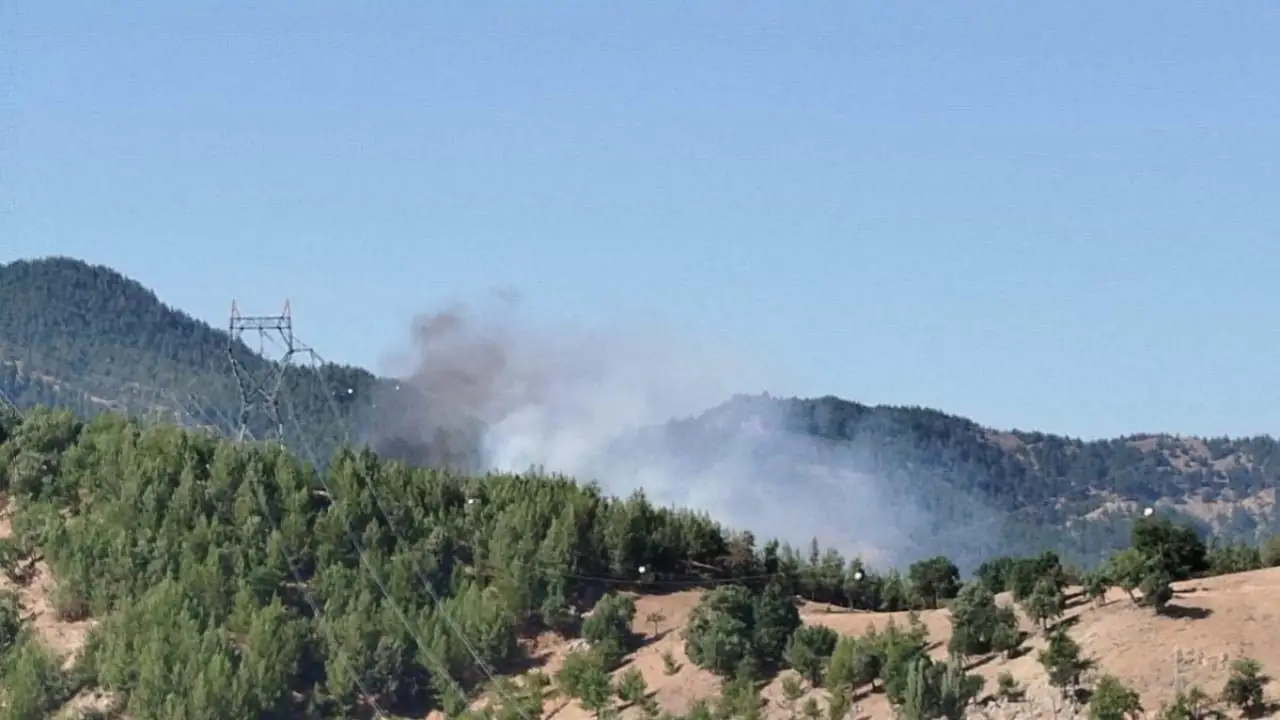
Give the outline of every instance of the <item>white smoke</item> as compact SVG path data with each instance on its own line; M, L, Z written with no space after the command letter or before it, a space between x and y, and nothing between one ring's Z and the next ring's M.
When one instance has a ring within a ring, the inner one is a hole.
M761 374L742 358L662 328L545 328L523 319L513 297L501 297L480 307L457 306L416 319L408 352L399 354L391 369L420 395L424 402L390 432L428 443L442 431L465 434L465 427L479 428L478 455L489 469L519 473L535 467L599 483L608 494L624 496L641 487L655 504L703 510L728 527L751 530L760 540L775 537L802 547L811 539L872 561L893 562L904 554L919 555L920 539L934 533L925 515L881 483L868 463L849 447L830 446L805 434L784 432L783 403L765 400L725 403L735 393L761 386ZM705 414L699 421L671 429L666 423Z

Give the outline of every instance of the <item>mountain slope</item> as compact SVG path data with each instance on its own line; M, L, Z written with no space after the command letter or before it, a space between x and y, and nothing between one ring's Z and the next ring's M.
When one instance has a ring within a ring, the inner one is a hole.
M228 334L164 304L152 291L110 269L67 258L57 257L0 265L0 391L24 409L38 404L67 406L87 415L110 409L162 417L193 425L212 425L223 431L236 427L241 395L229 369ZM356 423L378 380L362 369L328 364L315 368L301 366L285 372L282 395L300 426L286 428L286 437L318 447L323 455L347 432L340 425ZM252 373L263 376L270 363L241 342L232 346L237 359ZM250 427L257 434L271 430L269 423L259 421Z
M1275 525L1274 494L1280 479L1280 446L1268 436L1238 440L1139 436L1089 442L1042 433L992 430L963 418L924 408L868 406L831 397L805 400L742 396L697 417L650 430L680 449L691 465L714 462L732 447L754 444L753 457L798 492L816 492L848 480L850 468L873 474L895 502L908 504L930 517L931 536L907 555L926 554L947 546L963 567L1012 548L1049 547L1086 563L1125 543L1133 509L1155 504L1236 538L1250 538ZM110 269L62 257L0 265L0 391L23 405L67 405L86 415L112 407L225 430L234 426L240 399L227 362L227 334L166 305L150 290ZM421 402L362 369L325 364L317 373L308 368L290 369L285 375L286 439L304 454L324 458L343 437L380 438L379 424ZM458 454L429 438L398 438L380 444L378 448L420 462L455 461ZM254 371L263 372L268 362L237 344L237 357ZM804 455L791 443L783 453L778 438L806 438ZM743 428L744 418L768 418L767 425ZM270 429L258 422L255 433Z

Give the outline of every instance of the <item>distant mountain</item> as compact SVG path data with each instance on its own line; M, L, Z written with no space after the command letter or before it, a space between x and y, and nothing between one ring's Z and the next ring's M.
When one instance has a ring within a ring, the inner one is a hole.
M964 418L918 407L869 406L836 398L798 399L741 396L696 418L674 423L667 429L667 446L679 442L682 456L712 462L728 446L755 443L754 461L766 468L752 473L780 479L784 488L768 501L784 508L791 493L832 493L831 476L840 474L847 482L873 484L875 511L883 524L908 528L895 549L911 558L943 551L965 568L998 554L1021 554L1048 547L1086 564L1127 543L1132 520L1146 508L1181 519L1230 540L1251 542L1280 529L1275 504L1280 477L1280 443L1268 436L1240 439L1136 435L1108 440L1088 441L1036 432L991 430ZM912 523L888 517L903 508L914 509L924 521ZM771 457L803 458L790 469L767 465ZM776 437L806 437L801 456L795 444L779 447ZM857 501L830 501L831 510L846 513ZM850 523L864 529L878 520L875 514Z
M1205 439L1146 434L1092 442L1035 432L991 430L966 419L919 407L872 407L835 398L793 399L742 396L700 415L638 434L634 451L660 441L669 455L674 447L691 474L703 471L733 448L750 447L751 467L778 479L779 492L824 492L874 480L878 498L887 508L913 508L929 519L930 542L902 539L904 553L945 546L979 559L1013 548L1052 547L1085 561L1125 544L1132 511L1153 505L1234 538L1253 538L1260 529L1276 529L1275 495L1280 479L1280 445L1270 437ZM240 398L228 364L228 334L164 304L152 291L108 268L65 258L53 258L0 265L0 393L24 407L43 404L68 406L84 414L118 410L226 430L234 426ZM380 437L378 425L412 413L417 399L360 368L327 364L287 369L284 380L287 442L323 458L342 439ZM382 442L379 449L416 462L452 462L475 449L444 448L452 442L398 438ZM231 350L254 373L266 372L270 362L240 343ZM257 434L270 429L260 422L253 428ZM838 527L839 516L823 520Z

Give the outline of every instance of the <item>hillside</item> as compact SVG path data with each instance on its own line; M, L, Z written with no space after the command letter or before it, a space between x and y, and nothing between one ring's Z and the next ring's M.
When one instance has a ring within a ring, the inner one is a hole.
M223 432L236 427L241 399L228 361L228 334L164 304L152 291L108 268L62 257L18 262L0 266L0 394L24 409L40 405L68 407L85 416L110 409L195 426L212 426ZM293 445L311 444L322 458L363 419L369 401L377 394L377 379L365 370L325 363L313 369L308 365L289 370L284 377L282 397L288 398L287 415L299 421L285 430ZM241 341L233 346L236 358L257 376L264 376L267 361ZM251 430L259 434L269 431L269 425L256 418Z
M1051 556L991 559L964 588L946 557L918 563L901 575L816 547L810 555L722 528L701 514L655 507L639 496L619 501L564 478L526 475L463 476L383 461L366 452L344 451L319 472L273 445L238 444L171 426L141 424L107 412L84 424L68 411L39 410L0 426L0 718L77 717L178 718L432 716L507 718L606 716L669 713L669 717L791 717L808 696L820 705L851 698L845 717L885 717L891 695L903 703L910 683L943 683L921 658L956 651L986 683L964 697L988 717L1040 717L1061 700L1038 658L1048 640L1035 629L1034 617L1066 630L1096 666L1054 681L1068 688L1088 688L1105 673L1118 676L1150 706L1173 695L1171 673L1152 658L1176 647L1186 663L1179 681L1215 690L1229 675L1223 664L1243 656L1276 663L1275 570L1213 578L1234 570L1280 564L1280 544L1207 550L1194 532L1151 517L1134 525L1131 546L1098 574L1080 575ZM1020 597L1008 638L986 628L995 621L996 591ZM1000 672L1008 672L1027 692L1017 701L986 701ZM797 640L804 625L824 625L846 638L823 651L819 639ZM796 671L825 676L826 690L806 689ZM966 617L963 646L950 645L957 617ZM957 685L920 685L923 701ZM918 611L923 635L915 636L910 610Z
M1256 658L1267 668L1280 668L1280 631L1276 630L1280 615L1271 599L1280 589L1280 568L1176 584L1177 601L1184 610L1180 617L1161 617L1131 603L1119 589L1110 591L1100 606L1077 597L1061 620L1096 665L1094 675L1111 674L1139 693L1145 707L1152 711L1174 700L1178 688L1198 687L1209 693L1221 688L1229 677L1231 661L1241 657ZM682 633L703 592L690 591L661 596L638 596L633 630L646 642L614 675L619 678L632 668L639 669L659 705L673 713L690 713L699 701L715 700L721 692L719 677L692 664L685 653ZM981 718L1084 717L1086 713L1062 700L1036 656L1048 643L1024 616L1021 629L1030 636L1024 653L1013 659L998 657L977 663L973 670L986 681L979 705L970 714ZM882 631L891 622L906 627L910 622L910 613L852 613L808 602L799 609L804 625L828 627L844 637L864 637L874 628ZM811 689L791 699L784 688L795 672L784 671L761 687L762 717L783 719L798 716L810 697L825 704L825 693ZM928 610L918 614L932 646L931 656L940 663L947 659L946 647L953 633L949 610ZM883 693L859 693L850 718L890 718L894 713ZM542 669L554 675L577 645L571 642L541 648ZM546 710L560 720L588 720L594 716L576 703L558 699L547 704ZM1007 672L1026 693L1014 703L997 697L998 677ZM663 654L673 656L680 669L668 674ZM1265 690L1270 698L1280 694L1280 682L1272 681ZM655 613L666 618L656 626L643 619ZM1003 606L1015 605L1007 593L997 598ZM1080 594L1081 588L1068 588L1068 594ZM634 709L623 717L641 715Z
M956 416L922 408L872 407L831 397L808 400L742 396L700 416L653 429L696 470L745 445L752 445L751 462L770 469L763 494L828 493L833 486L853 486L873 474L891 506L909 507L928 519L929 534L899 533L913 540L891 550L899 561L919 559L945 548L967 570L986 557L1029 547L1052 549L1088 565L1126 542L1134 510L1155 504L1163 514L1188 518L1231 539L1254 539L1277 528L1275 489L1280 479L1278 445L1272 438L1207 439L1144 435L1090 442L1043 433L993 430ZM26 409L40 404L70 407L85 416L108 409L226 431L234 426L240 400L227 361L227 334L166 305L149 290L111 270L63 257L0 265L0 392ZM425 464L447 464L475 470L479 463L475 439L402 437L382 432L421 401L360 369L324 364L314 373L308 366L285 373L286 440L305 457L323 462L343 439L370 440L385 454ZM260 373L267 362L241 343L234 350L243 363ZM741 418L770 417L764 439L740 425ZM639 433L635 446L643 453L645 433ZM839 525L840 504L830 506ZM255 434L270 429L259 421Z

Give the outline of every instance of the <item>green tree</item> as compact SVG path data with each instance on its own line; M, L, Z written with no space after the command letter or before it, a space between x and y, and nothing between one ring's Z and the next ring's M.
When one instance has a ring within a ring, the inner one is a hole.
M1143 580L1140 587L1143 604L1152 608L1157 615L1163 613L1174 595L1170 577L1165 571L1158 569L1153 569Z
M632 598L608 593L598 601L590 614L584 621L582 627L583 636L593 648L597 648L608 666L613 667L620 661L625 651L632 643L633 637L631 626L636 612L635 603Z
M1250 658L1239 658L1232 663L1230 674L1221 693L1222 701L1237 708L1250 715L1259 715L1265 707L1264 688L1269 679L1262 672L1262 666L1257 660Z
M819 625L810 625L797 628L793 633L788 643L785 653L785 659L788 665L813 686L818 687L822 685L827 665L836 647L839 637L834 631L827 627Z
M61 670L59 660L29 635L26 640L16 643L6 656L1 655L0 677L3 681L0 692L3 702L0 709L4 717L16 720L34 720L47 717L69 697L70 684L69 679Z
M1112 555L1108 561L1106 571L1107 577L1127 593L1133 602L1139 602L1134 594L1149 571L1148 560L1144 555L1135 548L1128 548Z
M756 664L772 665L782 660L791 635L801 624L798 611L793 601L784 595L778 585L772 583L760 595L754 595L745 587L736 585L722 586L704 595L692 613L684 632L686 656L698 666L726 677L732 676L746 660Z
M642 704L647 699L648 687L639 669L632 667L627 669L617 681L616 689L619 700L626 706Z
M1095 572L1090 574L1085 578L1084 589L1085 593L1089 600L1093 602L1097 607L1101 607L1105 604L1106 598L1106 594L1109 588L1109 579L1104 572Z
M942 600L954 598L960 590L960 576L958 568L946 557L938 556L911 564L907 573L914 591L919 599L929 608L938 608Z
M1089 715L1092 720L1123 720L1140 717L1143 710L1138 693L1111 675L1103 675L1094 686L1089 703Z
M741 663L755 653L753 633L754 615L754 601L748 590L741 586L731 585L718 588L704 595L691 613L684 632L686 655L694 664L724 677L731 677Z
M981 691L983 684L982 676L965 674L962 663L957 660L945 663L935 663L926 656L921 656L914 659L907 668L905 688L901 698L896 701L898 711L904 720L931 720L935 718L945 718L949 720L960 720L968 707Z
M874 685L882 670L884 657L875 636L859 638L845 636L839 638L827 666L824 681L825 687L832 692L850 695L860 686L868 684Z
M1017 633L1017 620L1011 613L1003 613L996 604L994 596L984 584L970 583L964 587L950 606L952 633L948 646L950 653L965 656L985 654L997 650L1007 650L1011 630L1015 638Z
M1047 632L1053 622L1063 615L1065 608L1065 598L1061 590L1055 582L1046 578L1037 583L1033 591L1023 602L1023 608L1029 618Z
M756 658L763 663L774 664L782 660L789 642L793 634L802 624L798 609L792 598L786 595L777 583L770 583L761 595L755 599L752 624Z
M1050 634L1047 648L1038 654L1039 661L1046 671L1050 684L1060 689L1065 695L1079 686L1082 674L1092 666L1092 662L1083 657L1080 646L1061 629Z
M1208 569L1207 548L1191 525L1176 526L1167 518L1148 517L1137 520L1132 530L1131 547L1147 562L1153 564L1174 580L1185 580Z
M16 595L7 591L0 591L0 661L4 658L12 647L19 641L21 631L24 624L21 617L21 607Z
M991 650L1004 654L1009 659L1014 658L1023 639L1016 612L1012 607L1005 606L997 608L997 616L996 625L992 633L991 642Z
M583 707L599 715L609 709L613 691L607 666L596 654L589 652L578 651L568 654L556 676L556 680L564 694L578 700Z

